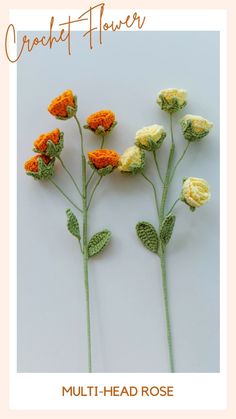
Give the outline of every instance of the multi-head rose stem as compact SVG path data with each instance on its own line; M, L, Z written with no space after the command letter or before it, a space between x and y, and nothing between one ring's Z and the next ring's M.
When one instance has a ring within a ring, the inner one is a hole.
M79 121L76 115L74 117L78 126L80 135L81 145L81 152L82 174L81 172L82 178L82 197L83 207L82 211L83 215L83 257L84 277L84 281L86 301L86 314L87 330L88 352L88 369L91 374L92 370L92 355L91 332L90 306L89 278L88 277L88 217L87 194L87 183L86 162L86 158L84 153L83 138L83 134L81 126Z

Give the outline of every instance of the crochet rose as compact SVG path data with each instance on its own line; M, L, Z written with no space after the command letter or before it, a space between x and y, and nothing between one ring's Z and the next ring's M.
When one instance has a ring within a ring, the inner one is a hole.
M210 122L206 119L198 115L194 115L188 114L183 117L180 122L183 134L186 140L190 141L194 141L199 140L207 135L210 131L214 124Z
M118 166L120 157L118 153L117 152L113 150L103 149L97 149L99 150L94 150L88 153L89 162L92 167L98 172L98 174L103 176L110 173Z
M146 150L150 151L154 151L155 149L160 148L161 144L163 143L165 136L166 138L166 133L162 125L153 124L155 125L148 126L141 129L136 132L135 140L135 144L139 147Z
M73 94L72 90L67 90L64 92L59 96L52 100L51 104L48 107L48 111L54 116L58 119L66 120L72 117L76 114L77 110L77 97Z
M48 133L42 134L35 140L34 145L34 150L35 152L45 154L51 157L55 157L59 155L63 148L64 143L63 139L64 135L59 129L56 129Z
M105 135L110 133L112 129L116 126L117 122L115 120L115 114L110 110L100 110L90 115L87 119L87 125L84 126L84 128L89 129L93 132L98 135Z
M144 161L145 155L144 151L135 145L126 149L122 155L121 155L119 164L118 169L123 173L131 173L135 174L143 170L144 165Z
M167 88L169 89L161 90L159 93L157 97L157 102L161 109L171 114L180 110L187 105L187 93L185 90L181 89L171 88Z
M202 206L204 204L209 200L211 195L210 192L208 183L203 179L200 178L190 177L186 179L185 179L182 186L182 191L181 198L186 204L190 206L190 209L194 210L198 207Z
M46 179L51 177L54 173L54 163L55 159L45 155L37 154L25 162L24 167L26 174L32 176L36 179L40 180L41 179Z

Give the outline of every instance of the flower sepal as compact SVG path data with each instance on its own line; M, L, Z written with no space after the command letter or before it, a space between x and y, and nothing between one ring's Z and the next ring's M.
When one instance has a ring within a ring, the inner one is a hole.
M171 114L172 114L179 111L186 106L187 102L186 97L187 99L187 93L184 89L168 88L170 89L161 90L158 95L157 99L157 103L161 108L163 110Z
M26 174L33 177L37 180L49 179L50 178L54 175L54 168L55 158L51 158L47 156L41 155L36 155L25 163L25 166Z
M135 142L135 146L136 145L144 150L149 151L154 151L160 148L166 136L166 134L167 133L163 132L160 138L157 142L155 141L153 141L152 137L147 137L146 142L146 144L142 144L138 141Z
M110 134L117 124L117 121L114 121L111 126L107 129L106 129L101 125L98 126L95 130L93 129L87 124L83 126L84 129L88 129L89 130L95 134L99 136L103 136L108 135Z
M64 146L64 133L62 132L60 132L59 137L59 141L56 143L49 139L47 141L47 146L45 151L44 152L35 146L33 149L34 152L41 153L46 155L50 157L59 157L60 154Z
M74 106L69 106L71 105L66 106L67 115L66 117L60 116L59 115L55 116L56 118L57 119L62 120L66 120L70 119L76 115L78 107L77 102L77 96L75 95L73 96L74 102Z
M88 163L92 169L96 171L96 173L100 176L105 176L113 172L116 167L115 167L111 165L109 165L103 168L98 169L92 162L88 161Z
M199 141L204 137L209 134L210 131L213 126L213 124L206 119L200 116L196 115L185 115L180 121L180 123L184 137L187 141L193 142L195 141Z

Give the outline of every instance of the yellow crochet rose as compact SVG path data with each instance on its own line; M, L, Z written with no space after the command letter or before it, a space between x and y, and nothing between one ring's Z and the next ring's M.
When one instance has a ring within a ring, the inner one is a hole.
M143 169L144 165L144 151L135 145L126 149L122 155L121 155L119 164L118 169L122 172L129 173L133 173L133 174L137 173Z
M185 107L187 103L187 93L185 90L181 89L171 88L167 88L169 89L161 90L159 93L157 97L157 102L161 108L163 110L169 113L173 113L178 111Z
M190 209L194 210L198 207L202 206L204 204L209 200L211 196L208 183L203 179L200 178L190 177L186 179L185 179L183 183L182 190L182 194L181 198L186 204L190 206Z
M163 141L166 136L165 130L164 130L163 126L156 124L142 128L136 132L135 140L135 144L139 147L149 151L153 151L161 146L161 145Z
M187 115L186 115L181 119L180 124L182 128L183 134L186 140L191 141L199 140L207 135L212 127L213 127L213 123L208 121L208 120L198 115L193 115L189 114Z

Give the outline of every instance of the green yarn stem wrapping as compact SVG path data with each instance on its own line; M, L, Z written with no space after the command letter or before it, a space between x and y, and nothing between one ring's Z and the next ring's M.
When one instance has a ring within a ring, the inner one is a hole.
M83 143L83 135L80 123L76 115L74 117L78 126L80 134L81 144L81 149L82 171L82 186L83 216L83 258L84 276L84 280L86 303L86 313L87 333L88 355L88 369L91 374L92 371L92 353L91 330L90 307L90 292L89 287L88 264L88 219L87 196L87 181L86 164L86 160L84 152Z
M163 294L165 313L166 330L168 347L170 368L171 373L175 371L174 364L173 349L172 338L170 317L169 310L169 302L167 281L166 266L166 261L165 246L160 239L159 253L161 265ZM171 179L171 173L173 162L175 150L175 146L174 142L172 122L172 116L170 113L170 122L171 140L171 144L168 161L166 173L163 185L161 202L160 206L159 223L160 229L161 229L165 216L165 207Z
M169 309L169 303L168 288L167 284L166 263L166 259L164 246L160 243L159 249L159 253L161 266L162 278L162 286L163 292L164 306L166 325L166 329L168 348L169 360L170 368L170 372L173 373L175 372L174 362L173 349L172 337L171 326L170 316Z

